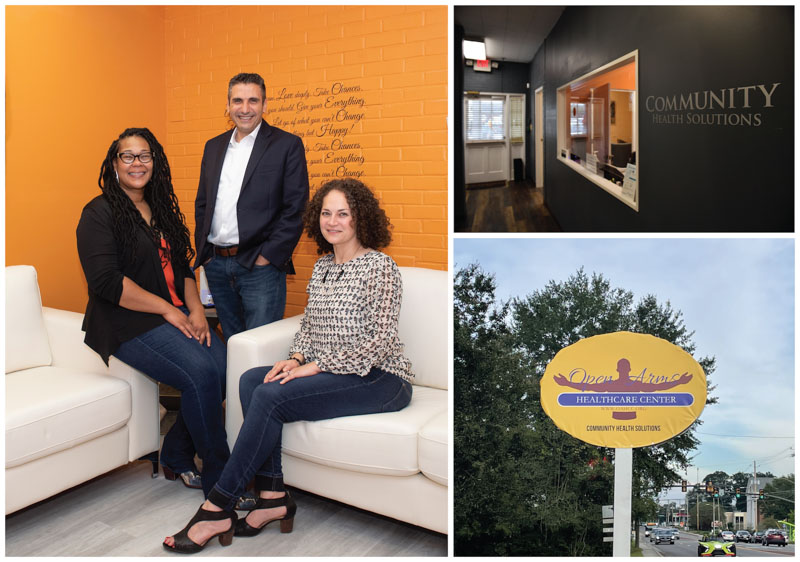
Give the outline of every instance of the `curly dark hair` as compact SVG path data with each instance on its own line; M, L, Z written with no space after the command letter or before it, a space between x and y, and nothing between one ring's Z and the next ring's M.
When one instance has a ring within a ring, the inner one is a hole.
M378 200L372 191L360 181L352 179L331 180L321 186L313 196L306 208L303 219L305 231L316 242L318 255L333 252L333 247L324 237L320 228L320 215L324 197L333 190L339 191L343 193L350 208L355 225L356 237L364 247L377 250L387 247L391 242L392 238L390 230L392 226L385 212L380 206Z
M160 236L164 235L169 245L169 259L177 264L188 265L196 253L191 247L189 232L172 186L170 169L164 150L153 134L146 128L128 128L112 143L102 164L98 183L111 208L114 221L113 228L114 237L124 256L131 261L135 260L137 245L136 229L144 226L151 235L154 244L160 248ZM128 195L122 190L113 165L116 158L120 141L132 136L140 137L148 143L153 157L153 172L150 180L144 189L144 198L151 208L153 225L147 224Z

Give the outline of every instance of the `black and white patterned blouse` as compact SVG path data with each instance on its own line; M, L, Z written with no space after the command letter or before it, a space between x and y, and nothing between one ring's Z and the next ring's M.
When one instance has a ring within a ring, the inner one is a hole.
M340 374L355 374L365 377L374 366L409 381L414 381L410 362L403 354L403 346L398 337L398 321L402 298L402 278L398 267L391 257L378 251L372 251L342 264L335 264L333 254L324 255L316 262L307 290L309 297L300 329L295 336L290 353L301 353L308 363L315 361L322 371Z

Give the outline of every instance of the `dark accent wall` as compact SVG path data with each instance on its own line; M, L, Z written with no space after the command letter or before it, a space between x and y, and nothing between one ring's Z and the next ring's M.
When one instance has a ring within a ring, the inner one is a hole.
M463 112L457 104L455 110L454 127L454 176L453 180L454 190L454 228L456 232L466 230L466 223L467 219L466 208L465 163L463 124ZM464 61L462 44L464 35L464 31L462 26L456 24L454 32L453 59L454 69L454 100L462 100L464 88Z
M528 109L529 122L533 124L533 134L529 129L528 134L530 141L527 146L528 159L530 174L529 176L535 184L535 148L536 136L540 128L544 125L536 122L535 105L535 91L544 83L544 64L546 45L545 43L539 50L529 66L530 75L528 80L531 86L529 98ZM547 91L543 90L543 98L545 99L543 110L546 116L547 108L546 98L547 96ZM544 168L547 169L547 159L543 158ZM545 140L545 152L546 150L546 138Z
M498 61L499 67L489 72L477 72L471 67L463 66L464 74L464 90L469 91L508 93L528 93L527 84L529 80L529 64Z
M545 196L550 210L565 231L672 231L773 232L794 230L794 44L794 8L746 6L608 7L567 7L530 66L531 92L543 83L545 111ZM556 88L636 49L639 55L639 209L638 213L556 159ZM678 111L713 119L712 114L760 114L760 126L657 123L645 106L648 96L667 97L764 84L780 83L772 97L773 107L763 107L764 97L753 89L749 108L743 108L742 93L737 93L737 107L714 111Z

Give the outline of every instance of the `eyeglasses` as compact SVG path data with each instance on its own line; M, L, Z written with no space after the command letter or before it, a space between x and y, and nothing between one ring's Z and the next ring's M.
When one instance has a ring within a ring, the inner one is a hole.
M127 164L132 164L137 157L142 164L150 162L153 158L152 153L148 152L144 152L137 155L131 153L125 152L123 153L118 153L117 155L119 159L123 162Z

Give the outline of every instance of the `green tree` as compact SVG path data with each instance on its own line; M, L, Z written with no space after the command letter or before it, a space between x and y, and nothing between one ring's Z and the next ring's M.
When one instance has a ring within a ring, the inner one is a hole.
M761 519L758 526L760 530L777 529L782 527L779 524L777 519L773 517L767 517L762 519Z
M509 303L496 303L494 279L475 264L456 272L454 288L454 346L455 542L457 555L609 555L610 545L602 542L601 505L612 503L613 475L613 451L584 443L558 429L540 407L539 382L547 364L561 348L593 335L623 330L653 334L694 353L692 334L685 328L680 313L649 295L635 303L631 292L614 288L600 275L589 277L581 270L562 283L551 282L543 289ZM688 464L688 455L698 442L692 428L660 445L634 450L633 497L654 497L662 487L680 480L676 470ZM645 505L635 513L637 533L640 522L650 516ZM698 360L708 375L713 371L714 359L706 358Z
M779 520L787 520L794 508L795 488L794 474L776 478L766 485L764 489L765 499L759 501L760 509L763 517Z
M719 496L718 500L724 511L730 511L734 508L736 503L735 490L735 486L733 478L724 471L715 471L705 476L703 480L704 483L709 481L713 482L714 487L719 490Z
M731 475L731 485L736 489L740 489L740 497L735 499L735 511L744 512L747 508L747 484L752 475L741 471Z
M534 449L530 433L521 421L528 416L524 397L528 383L521 377L518 354L513 352L509 329L505 321L508 306L494 302L495 280L474 265L455 274L454 287L454 424L457 429L454 433L455 458L454 462L455 502L454 508L457 550L486 555L508 554L510 549L527 530L527 504L533 500L530 492L536 488L535 476L529 458Z
M631 508L633 521L640 522L637 527L646 522L654 522L658 520L659 505L654 497L633 495ZM636 530L635 547L639 547L640 537L638 527Z
M697 504L690 504L689 511L689 526L694 529L698 530L707 531L711 529L712 515L712 505L710 501L705 501L701 496L700 500L699 511ZM699 512L699 522L698 519L698 510Z

